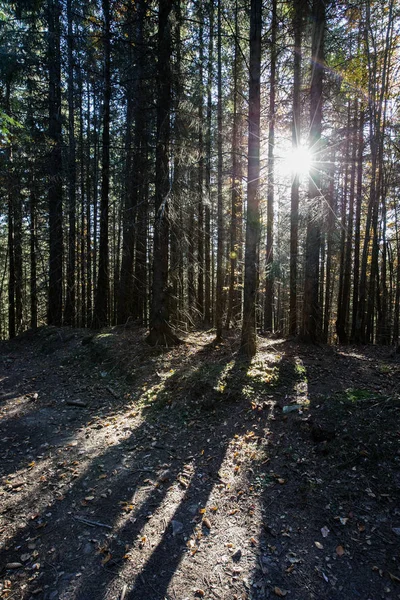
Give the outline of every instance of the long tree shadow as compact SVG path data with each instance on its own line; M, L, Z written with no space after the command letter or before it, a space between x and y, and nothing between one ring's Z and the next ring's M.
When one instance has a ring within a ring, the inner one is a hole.
M13 538L8 540L6 548L0 555L3 565L19 558L18 548L24 547L27 539L36 539L39 534L43 542L37 551L45 555L43 564L52 565L49 569L33 572L31 589L38 583L51 589L56 584L72 593L76 599L100 598L103 589L122 557L126 544L130 545L141 530L149 515L161 506L169 487L164 476L157 477L160 465L154 464L157 451L157 440L146 445L146 438L154 435L155 422L151 424L153 418L160 412L166 416L161 430L163 446L169 446L170 459L168 482L175 481L183 466L190 460L194 460L196 476L198 476L201 462L199 457L192 458L194 448L187 445L188 429L185 425L185 404L174 409L169 408L168 401L164 407L149 408L148 422L144 422L124 439L90 460L85 468L56 500L52 491L43 494L43 487L54 482L43 482L30 497L30 505L24 507L28 523L20 527ZM98 544L103 556L104 568L100 566L98 557L85 556L84 563L86 573L82 570L78 579L73 579L80 548L86 553L90 531L88 526L73 517L82 517L117 529L117 542L112 538L115 534L107 529L100 536L104 544ZM230 357L222 357L218 366L213 365L212 376L216 386ZM185 390L198 390L198 368L194 367L185 384ZM144 491L142 501L130 509L134 494L145 485L149 489ZM211 488L213 478L209 473L207 482L201 481L206 489L199 500L204 501ZM54 573L54 563L61 562L61 552L64 565L69 565L64 574ZM221 461L226 444L225 442L215 455L214 473ZM59 548L52 553L52 533L62 540ZM70 454L72 465L79 457L79 445L75 451L72 445ZM174 383L182 380L177 372L169 381L170 390L174 390ZM28 514L34 506L41 514L30 521ZM131 465L124 464L122 454L130 454ZM117 551L113 548L113 560L104 561L111 553L112 546L117 544ZM181 417L178 433L176 429L176 418ZM157 404L162 394L158 393L153 401ZM93 572L96 572L96 584L93 583ZM202 446L207 438L204 434L201 440ZM184 364L184 369L190 369L190 364ZM112 471L112 483L107 476ZM155 474L154 480L145 481ZM32 568L30 558L27 567ZM28 589L21 599L29 594ZM166 400L164 391L162 402ZM206 405L199 410L208 409ZM156 437L161 437L158 430ZM43 495L43 502L38 502ZM17 548L14 552L9 548Z
M44 331L38 339L27 336L4 345L4 356L0 371L0 387L2 416L0 426L0 452L3 458L0 467L0 475L4 478L24 467L30 462L51 449L71 442L79 431L95 420L109 418L126 409L127 400L125 392L132 389L135 397L139 397L144 381L150 386L158 379L157 364L149 365L149 360L157 358L157 353L141 344L132 355L132 360L136 360L139 366L129 373L130 384L125 383L117 392L112 389L115 379L107 375L103 378L107 355L104 344L81 345L81 337L68 331L61 331L64 339L56 328L49 328L50 332ZM10 410L6 405L12 402L15 410ZM43 357L46 357L46 365L43 371ZM115 360L110 352L109 363ZM146 367L146 372L141 370L142 362ZM126 374L121 372L116 374L120 378ZM78 402L78 406L73 405L74 400Z
M211 497L215 500L215 488L229 489L230 483L225 480L222 468L232 441L257 428L261 435L270 419L270 412L265 405L265 401L259 402L260 397L264 399L265 393L269 388L265 381L257 382L248 377L251 363L243 359L234 359L227 366L219 394L220 397L213 418L197 441L198 450L194 462L194 471L189 485L170 517L169 526L165 528L154 550L149 553L146 564L136 575L133 586L129 583L127 597L131 600L149 598L156 600L171 596L170 585L177 573L179 566L184 558L191 558L199 546L207 543L207 537L212 534L214 525L208 518L203 520L198 510L205 511ZM201 450L207 441L209 456L205 455ZM174 524L181 529L178 535L174 535ZM182 443L187 445L187 439L182 438ZM261 374L258 370L256 376ZM267 369L268 378L270 374Z
M281 365L283 392L277 400L270 430L271 462L257 467L265 486L260 499L264 518L259 532L258 549L259 558L252 577L254 583L249 598L259 600L272 595L292 595L299 600L338 600L342 598L375 598L389 592L392 555L400 552L400 544L390 527L400 495L395 476L397 469L393 449L396 445L397 425L387 422L387 414L395 414L399 405L395 397L395 382L387 380L385 387L384 376L393 367L388 359L377 360L378 350L354 349L336 349L286 343L286 356ZM372 561L381 565L381 578L374 577L371 567ZM373 549L368 544L368 535L377 531ZM280 486L271 477L271 473L279 475Z

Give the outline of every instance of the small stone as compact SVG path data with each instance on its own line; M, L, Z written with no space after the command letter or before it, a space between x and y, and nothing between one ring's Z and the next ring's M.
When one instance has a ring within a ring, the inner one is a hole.
M87 543L86 543L83 549L83 552L85 555L92 554L93 548L91 543L89 542Z
M235 562L239 562L242 557L242 551L243 550L239 549L232 555L232 560Z
M184 527L182 522L176 520L172 520L173 537L183 532Z

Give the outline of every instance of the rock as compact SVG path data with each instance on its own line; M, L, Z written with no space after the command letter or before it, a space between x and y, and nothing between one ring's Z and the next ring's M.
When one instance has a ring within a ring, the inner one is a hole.
M232 555L232 560L235 562L239 562L242 557L242 551L243 550L239 549Z
M72 400L67 400L66 403L67 405L79 407L87 407L88 405L87 403L81 400L77 399L76 400L70 399Z
M184 528L184 526L182 522L176 520L172 520L173 537L174 536L175 536L182 533Z
M89 542L87 542L84 547L83 549L83 553L86 555L92 554L93 550L92 544Z

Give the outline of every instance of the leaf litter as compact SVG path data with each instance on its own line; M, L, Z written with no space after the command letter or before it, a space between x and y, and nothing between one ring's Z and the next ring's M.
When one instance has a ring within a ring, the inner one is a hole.
M189 336L183 347L160 351L145 347L142 331L112 331L82 346L85 333L77 330L50 356L39 351L55 328L45 328L35 337L1 344L5 356L13 357L0 384L7 402L0 405L1 417L8 422L1 449L4 456L0 502L3 570L0 574L0 598L20 598L109 600L134 593L137 600L172 596L259 600L270 597L316 598L330 600L348 597L396 598L399 593L400 527L398 462L399 366L393 358L390 378L381 376L379 366L391 360L387 349L313 348L278 340L264 340L250 369L237 357L238 339L231 333L228 343L204 352L212 338L207 334ZM57 336L66 339L65 330L57 330Z

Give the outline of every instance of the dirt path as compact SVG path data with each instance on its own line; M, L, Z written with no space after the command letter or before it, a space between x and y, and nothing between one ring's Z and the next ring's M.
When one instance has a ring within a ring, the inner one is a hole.
M27 600L188 600L195 598L236 600L285 597L295 600L400 599L400 399L400 361L389 349L312 348L278 340L262 340L259 354L249 365L237 356L237 341L232 338L219 347L213 347L211 334L192 335L183 346L164 352L146 347L141 331L109 331L91 338L84 332L48 328L0 346L0 479L0 598Z

